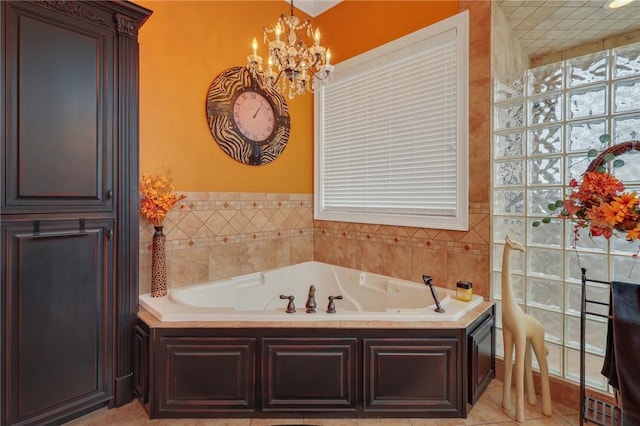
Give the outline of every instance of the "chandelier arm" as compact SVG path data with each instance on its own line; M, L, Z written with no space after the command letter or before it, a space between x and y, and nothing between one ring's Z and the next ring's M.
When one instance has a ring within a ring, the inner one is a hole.
M315 72L313 70L309 70L312 76L322 81L323 80L327 79L332 74L329 72L325 72L323 76L319 74L321 72L326 71L324 70L319 70L318 73Z
M280 69L280 70L277 75L271 82L272 85L275 89L281 77L284 71L284 69Z
M286 60L288 57L283 55L281 58L281 55L273 54L275 55L270 55L270 56L275 58L276 60L274 64L275 65L276 65L278 69L281 69L285 67L287 62Z
M307 68L311 69L315 67L317 67L320 62L321 56L318 54L313 54L312 56L314 59L313 63L308 65L310 66Z
M317 66L317 65L319 62L319 58L318 58L314 55L315 60L314 61L312 64L307 64L309 65L305 68L312 73L314 73L313 72L312 68ZM296 69L300 69L300 66L302 62L307 62L305 58L300 58L296 63L295 65Z

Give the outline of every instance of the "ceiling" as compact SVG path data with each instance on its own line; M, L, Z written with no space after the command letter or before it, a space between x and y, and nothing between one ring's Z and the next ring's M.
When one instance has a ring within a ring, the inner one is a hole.
M343 0L294 0L294 6L299 9L311 16L315 17L319 15L342 1ZM288 3L290 3L290 0L284 0Z
M531 58L555 51L560 51L580 45L609 38L615 35L626 33L640 29L640 1L636 1L624 7L613 9L606 7L608 0L494 0L513 28L522 46Z
M640 0L618 9L606 8L607 0L490 0L497 2L500 9L511 25L525 50L530 57L540 56L550 52L559 51L640 29ZM301 10L314 17L320 14L339 3L342 0L295 0L294 5Z

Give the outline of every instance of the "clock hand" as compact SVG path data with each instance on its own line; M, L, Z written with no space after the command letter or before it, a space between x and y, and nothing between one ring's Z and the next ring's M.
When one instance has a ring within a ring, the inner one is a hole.
M253 115L253 118L257 118L256 117L258 113L262 107L260 106Z

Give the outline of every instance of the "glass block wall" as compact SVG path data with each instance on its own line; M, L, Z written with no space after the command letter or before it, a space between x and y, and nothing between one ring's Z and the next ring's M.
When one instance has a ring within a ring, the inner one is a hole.
M505 235L526 245L526 253L512 253L512 283L515 295L525 312L539 319L545 327L551 374L573 381L579 382L579 353L580 267L586 267L591 278L606 280L615 279L640 282L640 264L633 269L633 255L638 249L638 244L628 242L623 238L590 238L585 231L573 249L573 225L558 218L535 229L531 223L548 215L547 206L562 198L570 178L579 178L590 162L586 152L593 148L601 150L615 143L640 139L640 43L626 46L531 69L522 74L509 76L494 82L492 201L492 294L501 312L501 266ZM588 320L586 337L587 345L586 383L591 387L607 391L606 379L600 373L604 356L606 333L606 322L594 316ZM616 172L629 189L640 191L640 151L624 154L625 165ZM608 287L592 284L588 290L589 298L608 301ZM500 316L498 320L497 350L499 355L504 355ZM598 138L605 133L611 135L611 142L602 144Z

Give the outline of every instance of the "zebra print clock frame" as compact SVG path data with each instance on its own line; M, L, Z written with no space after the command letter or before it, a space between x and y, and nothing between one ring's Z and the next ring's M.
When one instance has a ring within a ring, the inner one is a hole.
M283 96L274 90L263 88L258 80L244 67L232 67L225 70L214 79L209 89L206 102L206 109L208 124L214 139L225 153L235 160L244 164L253 165L267 164L279 157L285 148L289 139L290 119L287 105Z

